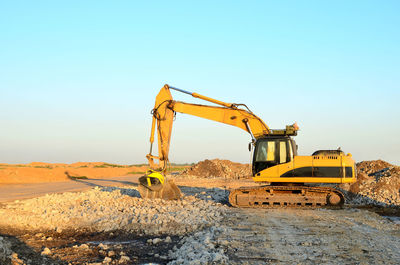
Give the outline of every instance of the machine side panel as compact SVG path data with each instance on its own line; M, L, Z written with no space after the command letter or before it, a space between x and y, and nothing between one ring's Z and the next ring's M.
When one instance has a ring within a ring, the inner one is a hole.
M313 156L295 156L292 162L287 163L268 168L259 172L252 178L256 182L275 182L298 183L351 183L355 181L354 168L354 162L350 156L338 156L335 158L316 158ZM278 168L278 174L273 174L277 172L273 168Z

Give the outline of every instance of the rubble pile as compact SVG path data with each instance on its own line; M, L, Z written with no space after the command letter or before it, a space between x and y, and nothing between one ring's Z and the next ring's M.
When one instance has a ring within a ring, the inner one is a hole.
M249 164L245 164L237 163L227 160L223 160L217 159L210 160L206 159L206 160L200 162L183 171L179 176L187 176L207 178L219 178L217 177L233 179L246 178L251 176L251 168Z
M41 230L66 230L71 229L75 230L104 231L122 230L128 232L146 235L158 235L162 234L181 235L200 230L218 223L223 217L227 207L210 200L205 201L192 196L185 196L182 200L166 201L159 199L148 200L139 198L139 192L130 186L128 187L96 187L88 191L75 193L71 192L60 194L54 194L7 204L6 208L0 210L0 225L13 224L13 228Z
M169 251L169 258L174 260L168 264L170 265L199 264L229 264L229 258L225 253L225 249L229 243L221 244L221 242L218 242L218 235L227 233L229 228L223 227L212 227L208 229L201 231L195 233L191 236L183 238L181 242L182 245L179 249L175 248Z
M363 161L357 164L357 181L350 185L343 185L341 186L346 192L347 197L349 204L362 204L384 206L400 206L400 167L381 160L375 160L373 161Z

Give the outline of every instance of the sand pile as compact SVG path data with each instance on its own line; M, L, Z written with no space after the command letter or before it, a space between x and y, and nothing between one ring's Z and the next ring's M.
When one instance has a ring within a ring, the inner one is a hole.
M227 160L212 159L214 160L205 160L198 163L183 171L179 176L189 176L207 178L216 178L218 177L234 179L245 178L251 176L251 169L249 164L245 164L237 163Z
M381 160L374 160L372 161L363 161L357 164L357 181L350 185L341 185L342 188L347 191L348 201L351 204L368 204L386 206L400 206L400 167Z

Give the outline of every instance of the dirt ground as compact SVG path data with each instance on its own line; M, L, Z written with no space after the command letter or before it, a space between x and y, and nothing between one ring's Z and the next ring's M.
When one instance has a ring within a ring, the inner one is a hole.
M134 185L105 188L95 188L87 191L44 196L39 198L1 204L0 214L9 219L0 221L0 237L9 244L8 249L0 253L7 253L9 258L0 264L207 264L397 264L400 259L400 224L396 216L400 216L400 211L392 211L392 219L376 214L373 208L360 209L349 205L340 210L322 209L237 209L227 205L228 192L223 188L227 186L226 179L176 180L185 196L181 202L167 202L162 205L158 202L143 200L139 196ZM228 182L231 187L246 185L246 181ZM171 229L173 223L187 230Z
M392 198L389 189L379 192L384 187L392 187L398 178L398 167L378 160L358 164L359 172L366 175L347 189L353 196L342 209L319 208L295 209L280 208L272 209L240 209L231 207L228 202L229 190L243 186L254 186L253 180L227 172L231 177L217 177L210 175L204 177L175 174L171 176L179 186L184 196L180 201L147 200L140 198L137 188L137 178L130 181L124 178L107 181L100 178L95 182L89 179L71 178L67 181L89 185L80 191L56 193L33 198L0 203L0 264L201 264L397 264L400 259L400 209L397 205L385 203L378 200ZM242 168L234 166L240 173ZM210 172L217 170L210 166ZM360 200L358 196L369 199Z
M122 176L130 174L141 174L145 173L148 167L144 165L119 165L101 162L79 162L71 164L53 163L33 162L28 164L0 164L0 185L8 184L27 183L39 183L58 182L69 181L70 179L103 178L108 178L111 176Z

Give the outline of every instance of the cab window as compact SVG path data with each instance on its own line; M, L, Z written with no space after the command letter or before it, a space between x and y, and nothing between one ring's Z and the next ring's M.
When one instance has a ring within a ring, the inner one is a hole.
M286 163L287 161L286 143L287 142L281 141L280 141L279 144L279 151L280 149L279 158L280 159L279 163Z
M275 141L262 141L264 142L260 142L259 145L257 149L256 158L256 162L270 162L275 161Z

